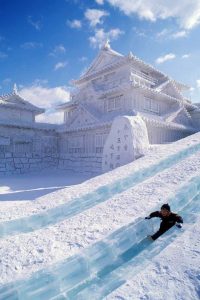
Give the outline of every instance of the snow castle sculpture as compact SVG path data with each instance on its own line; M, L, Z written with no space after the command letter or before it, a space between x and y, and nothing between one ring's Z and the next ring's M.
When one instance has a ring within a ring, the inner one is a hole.
M57 109L64 113L64 123L60 125L44 124L35 122L35 116L44 112L44 110L33 105L19 95L16 86L11 94L0 96L0 175L11 174L19 174L52 166L64 169L87 172L97 172L106 171L130 162L143 154L148 144L159 144L172 142L194 133L200 130L200 105L191 103L183 94L189 87L173 79L136 57L131 53L125 56L113 50L107 42L101 49L89 68L78 80L74 80L75 90L71 95L71 101L58 106ZM126 129L129 137L125 139ZM120 139L120 150L118 143Z
M196 120L199 115L193 113L200 110L183 96L183 92L189 89L187 86L170 78L150 65L147 64L136 57L131 53L125 56L113 50L107 42L101 49L98 55L86 72L78 80L72 81L77 89L71 96L71 101L61 105L57 108L64 112L64 123L60 131L60 137L61 141L59 166L62 168L77 168L78 170L85 169L89 171L94 170L108 170L109 166L105 168L105 156L108 151L107 145L110 145L111 132L117 132L115 118L119 116L127 116L131 117L135 116L135 112L139 114L146 126L149 142L152 144L156 144L172 142L198 131L196 126L197 121L194 122L192 116L196 116ZM135 157L133 153L121 153L120 157L125 157L127 158L114 164L110 160L109 165L114 168L119 165L132 161ZM121 149L124 149L125 143Z

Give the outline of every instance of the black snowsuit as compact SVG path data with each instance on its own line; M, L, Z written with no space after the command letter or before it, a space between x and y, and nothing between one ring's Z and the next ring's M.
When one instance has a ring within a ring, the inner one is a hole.
M161 235L175 225L176 221L178 223L183 223L183 221L182 217L177 214L170 212L169 216L163 217L160 211L154 211L156 212L152 212L149 216L149 218L159 217L162 221L159 229L156 233L151 236L153 240L155 240Z

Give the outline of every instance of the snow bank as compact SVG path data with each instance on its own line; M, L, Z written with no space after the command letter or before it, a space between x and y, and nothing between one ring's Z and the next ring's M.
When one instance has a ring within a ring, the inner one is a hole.
M5 238L0 241L0 255L1 259L0 270L2 284L25 277L29 277L34 272L66 258L74 254L81 254L82 250L87 247L104 238L116 230L135 220L140 216L144 217L153 209L155 205L159 205L167 200L169 196L178 190L182 184L187 183L190 178L199 174L200 164L200 156L198 152L159 173L140 184L110 198L105 202L95 206L69 219L36 231ZM159 253L154 259L155 263L141 275L144 281L140 280L140 274L131 282L132 288L122 286L123 292L118 291L113 295L113 299L154 299L162 300L166 299L162 290L167 288L166 277L171 283L175 278L175 282L179 285L179 291L184 290L188 298L181 297L177 287L171 287L168 299L194 300L196 295L193 290L198 289L198 269L194 266L198 265L198 258L200 253L198 249L199 241L199 230L190 230L190 242L180 239L179 243L184 245L184 250L179 246L179 251L183 257L184 263L184 268L177 264L173 256L179 257L178 251L173 251L177 244L169 246L171 250L167 252L159 263ZM123 178L135 171L150 165L161 160L162 156L166 156L199 143L200 139L200 135L196 134L183 140L170 145L158 147L156 152L152 152L149 156L138 160L133 163L117 169L113 171L92 179L88 182L75 187L66 188L61 191L55 191L40 199L38 209L45 208L50 206L54 207L60 203L66 202L73 198L78 192L82 194L90 192L96 188ZM34 213L31 202L27 202L24 207L29 214ZM7 191L10 185L9 181L3 185L2 193ZM11 217L15 219L18 212L13 209ZM185 251L192 256L189 260L184 255ZM152 290L156 293L158 290L158 295L153 297ZM193 291L189 297L188 289ZM17 203L10 203L17 208ZM171 262L174 263L174 268L170 266ZM181 271L184 273L180 281ZM174 293L172 289L176 290L178 294ZM184 280L188 280L186 286ZM140 297L137 298L137 290ZM176 269L180 271L176 274ZM159 280L155 277L159 275Z
M197 145L200 141L200 133L196 134L168 145L150 146L150 147L146 155L124 166L117 168L110 172L94 177L89 180L85 176L85 181L81 184L73 185L69 186L69 178L74 178L74 173L63 174L63 178L58 177L58 175L54 170L52 174L50 171L48 175L39 174L34 177L29 175L20 177L12 180L12 177L6 178L0 178L0 186L8 186L12 193L0 195L0 208L1 212L0 217L0 221L7 221L43 212L56 206L70 201L75 198L80 197L86 193L91 192L100 187L121 179L130 175L134 172L140 171L144 167L146 168L180 151L189 147ZM29 191L27 194L27 190L30 185L33 189L40 188L40 194ZM43 184L50 189L42 190ZM58 190L53 192L52 186L55 187L55 184ZM66 189L60 186L66 185ZM18 193L19 189L22 193ZM36 200L34 201L26 201L28 200ZM48 179L50 175L52 178ZM41 196L42 192L44 196ZM57 183L55 180L56 177Z
M199 174L200 162L199 152L189 158L183 160L173 167L162 172L140 184L127 190L122 194L118 194L105 202L95 206L69 219L45 228L24 234L8 237L1 240L0 255L2 262L0 266L0 271L1 275L0 282L8 282L17 278L28 276L34 272L50 264L70 256L91 245L97 241L103 238L111 232L133 221L140 216L145 216L153 209L155 205L160 205L166 201L170 194L173 195L181 185L186 183L190 178ZM67 188L64 193L68 193Z

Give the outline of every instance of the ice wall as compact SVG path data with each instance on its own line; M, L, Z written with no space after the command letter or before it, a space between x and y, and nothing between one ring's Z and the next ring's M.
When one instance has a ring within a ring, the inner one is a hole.
M108 136L103 150L102 169L103 172L106 172L123 165L129 163L134 160L145 154L145 152L149 146L149 142L147 130L145 123L139 115L134 116L120 116L115 119L112 125L111 130Z

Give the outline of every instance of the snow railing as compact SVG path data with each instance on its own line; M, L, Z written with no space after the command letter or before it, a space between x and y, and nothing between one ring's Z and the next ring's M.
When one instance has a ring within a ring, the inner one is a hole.
M78 198L73 199L67 203L60 205L54 208L50 209L43 213L37 214L34 215L0 223L0 238L10 235L15 235L20 233L24 233L31 232L35 230L43 228L47 226L55 224L83 212L88 209L109 199L114 196L125 191L130 188L140 183L162 171L170 167L189 156L196 153L196 152L200 151L200 143L199 143L182 150L175 154L171 155L155 164L137 171L122 179L117 180L113 183L97 188L94 192L86 194Z
M75 255L48 268L33 274L31 278L14 282L10 284L5 285L0 288L0 299L19 300L37 300L41 299L45 300L72 299L76 300L81 299L83 300L88 299L100 300L124 283L151 262L152 257L154 257L164 249L182 230L176 231L175 227L165 234L166 238L161 238L153 243L145 238L148 233L148 221L141 218L120 228L112 233L104 239L83 250L80 254ZM193 178L177 192L175 196L168 200L173 209L177 209L183 218L186 227L195 222L195 214L200 214L200 175ZM159 209L156 206L155 210Z

